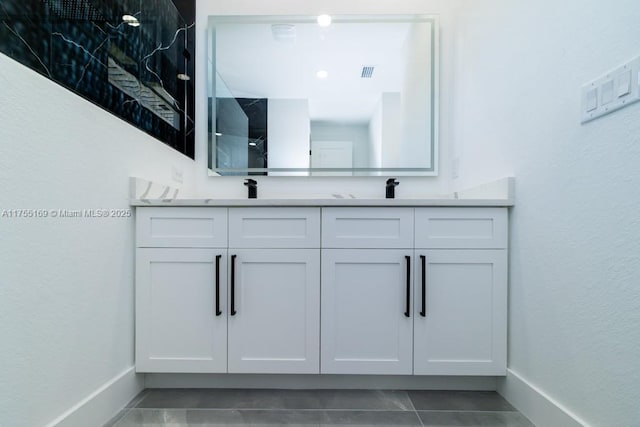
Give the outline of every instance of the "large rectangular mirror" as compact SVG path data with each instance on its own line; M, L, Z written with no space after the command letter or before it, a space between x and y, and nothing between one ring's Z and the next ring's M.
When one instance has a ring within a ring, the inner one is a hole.
M211 16L208 28L209 169L211 175L295 175L302 176L335 175L437 175L438 137L438 24L435 17L422 15L368 16Z

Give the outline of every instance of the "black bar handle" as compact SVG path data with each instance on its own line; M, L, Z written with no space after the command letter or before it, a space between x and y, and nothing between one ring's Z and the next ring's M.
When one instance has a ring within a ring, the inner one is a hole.
M411 262L411 257L409 256L405 256L406 264L406 310L404 313L405 316L409 318L410 316L410 282L411 274L410 276Z
M421 282L422 290L422 294L421 298L422 310L421 309L420 314L422 317L426 317L426 256L422 255L419 257L421 258L422 270L422 284Z
M230 301L231 306L230 310L230 314L231 316L235 316L237 312L236 313L235 306L235 263L236 255L232 255L231 258L231 278Z
M215 284L216 312L216 316L219 316L223 313L220 309L220 262L222 255L217 255L216 258L216 279Z

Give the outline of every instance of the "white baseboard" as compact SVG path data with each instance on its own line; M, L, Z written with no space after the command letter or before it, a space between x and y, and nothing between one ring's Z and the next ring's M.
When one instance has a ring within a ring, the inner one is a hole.
M71 408L59 417L47 425L47 427L76 427L99 426L103 425L112 418L123 408L140 392L144 389L144 376L135 373L135 368L131 367L110 380Z
M544 427L587 427L588 425L538 388L527 381L513 370L508 370L505 378L498 380L497 392L501 395L513 406L537 426Z
M394 376L346 375L272 375L250 374L145 374L145 388L269 388L308 389L410 389L453 390L496 390L496 377Z
M107 382L52 422L46 427L81 427L102 425L111 419L131 400L146 387L151 388L307 388L320 389L327 388L350 389L358 388L377 389L491 390L496 390L511 404L537 426L546 427L588 427L588 424L512 370L507 370L507 377L439 377L335 375L254 375L229 374L136 374L133 366Z

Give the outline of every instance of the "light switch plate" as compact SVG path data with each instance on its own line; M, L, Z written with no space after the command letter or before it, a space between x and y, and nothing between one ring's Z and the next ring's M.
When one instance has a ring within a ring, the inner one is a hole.
M609 72L597 79L587 84L582 87L581 118L583 124L618 110L634 103L640 100L640 57L636 57L627 63Z
M602 100L601 104L604 106L610 104L614 99L614 80L608 80L601 86L602 88Z
M586 111L589 112L596 110L598 106L598 88L593 88L588 90L587 95L587 101Z
M622 97L628 95L631 91L631 78L632 74L631 70L627 70L621 73L617 82L617 97L621 98Z

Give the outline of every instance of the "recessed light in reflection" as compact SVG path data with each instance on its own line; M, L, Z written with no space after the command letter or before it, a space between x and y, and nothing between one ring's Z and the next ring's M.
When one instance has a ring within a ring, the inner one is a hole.
M185 81L189 81L191 79L189 75L181 73L176 75L179 80Z
M250 143L247 145L251 146L255 146L253 147L257 146L257 143L256 142L248 142Z
M319 70L318 72L317 70L316 77L319 79L324 79L328 78L328 71L324 70Z
M221 136L224 134L217 132L214 134L217 136Z
M135 16L126 14L122 16L122 18L123 22L133 27L137 27L140 26L140 22L139 21Z
M332 18L330 15L326 14L322 14L317 17L317 22L320 27L326 27L330 26L332 22Z

